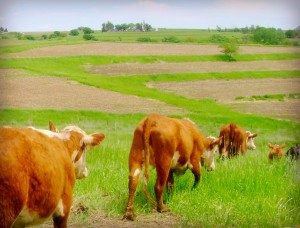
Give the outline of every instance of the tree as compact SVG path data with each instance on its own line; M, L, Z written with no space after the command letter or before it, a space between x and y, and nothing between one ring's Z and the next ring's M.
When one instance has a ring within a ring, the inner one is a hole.
M258 43L266 44L277 45L281 43L285 39L285 35L283 31L281 29L269 28L259 27L258 29L257 27L253 34L253 39Z
M79 34L79 33L78 29L72 29L71 31L70 29L69 35L74 36L78 36Z
M238 52L239 48L239 47L236 40L232 40L229 42L223 43L218 46L223 49L220 51L225 54L228 58L229 61L234 61L233 54L236 54Z
M105 32L114 31L114 27L116 27L109 21L106 22L108 23L103 23L102 26L102 32Z
M296 31L294 30L287 30L285 33L286 37L289 38L295 38L296 36Z
M150 32L152 30L152 26L150 24L146 23L144 23L144 27L145 31Z
M91 29L92 28L87 27L84 27L83 30L84 35L85 34L90 34L95 32Z

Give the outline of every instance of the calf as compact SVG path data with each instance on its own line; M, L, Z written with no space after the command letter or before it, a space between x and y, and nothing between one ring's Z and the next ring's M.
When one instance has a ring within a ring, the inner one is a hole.
M286 156L288 156L292 159L290 160L298 160L300 156L300 146L299 144L295 144L297 145L295 146L290 147L288 151L286 152Z
M188 168L193 172L195 181L193 187L196 187L199 182L201 174L201 168L200 159L203 158L207 170L213 170L215 167L215 162L214 155L217 153L219 140L211 137L206 138L200 133L192 122L188 120L171 118L155 114L151 114L141 121L135 130L129 157L129 197L124 217L133 221L135 217L133 209L134 201L134 196L138 182L143 163L145 163L144 180L143 182L144 192L149 201L156 205L158 212L169 211L163 204L163 192L166 185L171 190L174 182L173 173L178 175L184 173ZM147 186L149 169L149 165L152 165L156 170L157 177L155 187L156 203L150 196L147 190Z
M85 164L86 152L93 147L99 145L104 138L104 134L98 133L88 135L78 127L74 126L70 126L59 132L37 129L32 127L28 128L18 128L0 127L0 227L8 228L11 227L24 227L41 223L51 216L53 220L54 227L66 227L72 201L72 192L75 182L75 178L83 178L87 176L88 172ZM50 123L50 129L58 131L52 123Z
M270 142L268 145L269 148L271 148L271 150L268 155L269 160L272 161L274 159L281 159L283 156L283 154L281 149L285 148L286 145L284 144L280 145L274 144L276 145L272 145Z
M219 146L219 151L220 155L222 158L227 157L237 156L240 152L243 154L248 150L246 149L256 149L256 147L254 143L254 139L257 135L258 134L253 134L249 131L245 131L240 127L234 123L230 123L230 124L223 126L220 131L219 137L223 137Z

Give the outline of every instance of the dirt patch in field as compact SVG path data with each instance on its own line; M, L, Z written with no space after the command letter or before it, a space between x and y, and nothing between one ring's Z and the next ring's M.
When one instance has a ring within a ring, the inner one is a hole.
M23 70L17 69L0 69L0 76L3 77L7 77L22 76L29 76L30 74L30 73Z
M134 221L122 220L122 218L120 217L114 218L108 217L104 214L100 212L98 213L93 215L89 217L89 221L88 224L81 225L83 226L82 227L105 227L112 228L116 227L129 228L144 228L161 227L165 228L170 227L180 227L180 225L178 221L178 216L176 216L170 213L163 213L163 214L155 212L152 213L147 215L138 215L137 219ZM70 224L69 228L70 227L79 227L81 226L75 225Z
M115 113L150 113L157 112L165 115L179 113L186 113L185 110L175 107L153 99L144 99L136 96L123 94L94 87L79 84L73 81L69 81L65 79L52 77L15 77L11 78L5 77L0 77L0 108L43 109L70 110L91 110Z
M139 215L135 221L122 220L122 217L110 217L106 216L103 212L97 212L89 216L88 222L81 224L76 223L72 223L71 219L69 219L68 227L78 228L78 227L82 228L87 227L96 228L100 227L111 228L116 228L120 227L125 228L145 228L160 227L164 228L177 227L181 227L179 220L179 216L177 216L171 213L162 213L154 212L150 214L146 215ZM53 227L51 219L46 222L38 227L44 228L48 228Z
M86 66L87 69L92 72L97 74L109 76L116 76L139 75L160 74L183 73L218 72L258 71L286 70L300 70L300 60L299 59L295 60L266 61L237 62L195 62L173 63L154 63L144 64L136 63L114 64L98 66Z
M204 45L182 44L159 44L137 43L95 43L93 44L83 44L69 45L51 46L33 49L18 53L13 53L1 55L1 57L47 57L70 56L93 55L129 56L133 55L136 56L159 55L212 55L221 53L218 45ZM239 54L257 54L280 53L300 53L300 48L292 47L277 47L255 46L241 46L239 50Z
M275 78L271 78L269 79L248 79L226 80L210 80L192 81L180 82L158 83L148 83L147 86L174 93L182 95L186 97L198 99L205 98L212 98L221 103L229 105L238 111L256 114L261 114L271 116L278 118L285 118L300 121L300 103L299 99L293 100L287 100L283 102L277 101L260 101L254 102L236 101L235 98L240 96L247 97L255 95L259 96L267 94L281 94L300 93L300 79L298 78L281 79Z

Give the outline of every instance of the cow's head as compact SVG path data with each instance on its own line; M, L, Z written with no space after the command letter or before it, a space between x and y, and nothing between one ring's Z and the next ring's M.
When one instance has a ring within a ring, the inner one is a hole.
M270 143L269 142L268 147L271 148L271 151L270 151L268 156L270 160L274 160L272 159L277 158L281 159L283 155L282 151L280 150L284 148L285 148L286 145L285 144L279 145L277 144L273 145Z
M252 134L250 131L246 131L246 138L247 136L246 141L247 149L253 150L256 149L255 142L254 144L254 139L257 135L256 133Z
M205 138L204 147L204 151L202 155L202 157L204 161L204 165L207 171L211 171L215 169L216 165L215 157L219 152L219 148L218 146L222 137L221 138L217 138L210 136Z
M56 132L62 134L69 134L70 136L70 142L67 147L71 150L72 161L73 161L76 177L77 179L81 179L87 177L88 175L88 170L86 166L86 157L87 151L91 149L95 146L99 145L104 138L104 134L100 133L95 133L90 135L86 134L83 130L76 126L68 126L63 129L64 130L59 131L50 120L49 123L49 127L51 131Z

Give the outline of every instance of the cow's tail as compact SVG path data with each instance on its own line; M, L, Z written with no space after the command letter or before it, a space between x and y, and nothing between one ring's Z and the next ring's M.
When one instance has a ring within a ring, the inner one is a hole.
M144 123L144 146L144 162L145 166L143 184L143 190L145 195L149 202L151 202L153 205L157 206L157 204L156 202L150 195L147 188L149 176L150 155L150 137L151 129L154 123L150 123L152 122L148 119L146 119Z

